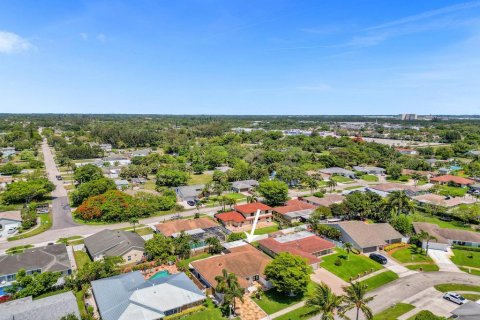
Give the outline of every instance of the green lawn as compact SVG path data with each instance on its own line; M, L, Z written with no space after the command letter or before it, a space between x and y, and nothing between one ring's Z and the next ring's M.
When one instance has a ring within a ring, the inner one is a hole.
M445 317L437 316L431 312L427 310L423 310L409 318L407 320L425 319L432 320L446 320L446 318Z
M349 256L349 260L346 260L347 256L345 251L341 249L337 249L337 253L329 255L322 257L323 261L321 262L321 266L346 281L349 281L351 277L355 277L359 274L361 274L366 271L373 269L373 271L379 270L383 268L380 264L372 260L367 257L362 255L358 255L351 253ZM334 264L338 257L342 263L339 267Z
M361 283L365 284L368 286L367 291L370 291L375 289L386 284L399 278L397 274L392 271L386 271L379 274L365 280L361 281Z
M82 316L82 317L87 315L87 312L84 300L83 298L84 294L84 289L77 291L74 293L76 298L78 308L79 308L80 313Z
M241 200L246 198L246 196L244 194L232 192L232 193L225 194L226 197L237 200Z
M189 179L188 184L189 185L205 184L212 181L212 174L206 173L202 173L204 174L192 174Z
M148 227L145 227L141 228L136 228L135 233L136 233L141 236L152 234L153 234L153 232L152 228ZM130 230L133 231L133 230L134 229Z
M206 308L206 309L202 311L193 313L193 314L183 317L181 318L184 320L205 320L203 319L215 320L226 319L222 314L221 310L213 304L213 303L209 298L205 304Z
M461 270L465 272L473 275L480 276L480 270L465 268L467 267L460 267L460 271Z
M337 176L333 176L329 179L331 179L337 182L338 183L350 183L354 182L354 180L343 176L341 176L335 175Z
M396 319L400 316L414 309L416 307L414 306L409 304L403 303L399 303L375 315L374 316L373 320L387 320Z
M55 290L57 291L48 292L38 296L34 297L33 300L36 300L44 298L51 296L52 296L69 291L71 290L67 288L63 288L65 289Z
M79 250L80 251L74 251L74 256L77 266L78 270L79 269L85 265L86 263L91 262L91 260L87 253Z
M435 217L426 216L417 212L407 216L412 222L426 222L435 224L442 228L458 229L465 230L473 231L473 229L469 226L471 225L466 225L458 221L453 221L449 222L447 221L443 221Z
M421 267L424 272L430 272L439 271L439 267L435 264L415 264L413 265L406 265L405 267L411 270L419 270Z
M278 225L273 225L275 226L272 226L261 228L255 230L255 235L260 235L267 234L278 231L279 229Z
M267 291L261 296L261 300L253 297L252 298L259 306L262 309L268 314L272 314L301 301L308 295L308 292L312 292L314 289L314 284L310 282L307 290L307 294L302 296L301 295L297 296L291 297L285 294L279 293L273 289Z
M453 261L456 265L480 268L480 252L470 251L466 250L452 249L454 256L451 257L452 263Z
M8 254L13 254L22 253L26 250L25 249L33 248L35 246L31 245L21 245L19 246L12 247L4 251Z
M176 264L180 267L183 266L185 267L188 267L189 264L194 261L203 259L207 258L211 256L211 254L207 253L201 253L201 254L191 257L188 259L182 260Z
M440 284L434 286L437 290L442 292L457 291L465 291L480 292L480 286L473 285L457 284Z
M480 298L480 294L462 294L463 297L471 301L478 301Z
M362 178L361 179L368 182L375 182L379 181L379 178L377 176L373 175L364 175L360 177Z
M393 252L392 257L403 263L416 262L433 262L431 258L424 253L421 249L415 246L410 246Z
M27 238L30 237L35 236L51 228L52 224L52 218L51 213L47 214L42 214L38 215L40 218L40 226L36 227L33 230L22 233L12 237L10 237L6 240L11 241Z
M308 319L312 316L308 314L314 310L314 308L312 307L303 306L276 318L274 319L277 320L301 320Z
M457 187L445 185L441 185L440 187L439 185L439 190L438 192L439 194L444 196L461 197L465 196L465 195L468 190L468 188Z

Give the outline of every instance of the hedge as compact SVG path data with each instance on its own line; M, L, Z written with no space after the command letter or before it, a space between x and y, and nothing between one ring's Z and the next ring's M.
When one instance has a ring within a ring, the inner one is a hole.
M192 314L195 313L202 311L206 309L206 307L202 305L198 306L196 306L180 312L172 315L167 316L162 319L167 320L174 320L179 319Z
M384 247L384 251L388 251L387 252L397 248L399 248L407 246L407 244L405 243L393 243L395 244L388 245Z
M450 248L455 249L469 251L480 252L480 247L474 247L458 245L452 245L452 247Z

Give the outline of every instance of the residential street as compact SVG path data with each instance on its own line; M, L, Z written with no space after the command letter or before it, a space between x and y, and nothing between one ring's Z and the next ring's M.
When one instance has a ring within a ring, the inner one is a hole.
M370 293L369 296L375 296L375 298L369 305L375 314L395 304L403 301L437 284L448 283L473 284L480 285L480 279L478 276L470 275L466 273L446 272L426 272L422 273L418 273L405 277L399 279L375 290ZM354 312L350 312L348 316L354 319ZM360 319L364 319L361 315Z
M53 199L52 204L53 225L51 230L70 228L78 225L73 221L66 190L63 184L63 180L57 180L55 176L60 175L60 173L55 163L52 152L47 143L45 138L42 143L42 151L44 158L45 167L48 178L56 187L52 194Z

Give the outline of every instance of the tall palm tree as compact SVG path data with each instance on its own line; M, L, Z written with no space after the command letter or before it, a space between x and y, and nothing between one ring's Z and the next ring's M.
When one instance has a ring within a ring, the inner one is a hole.
M321 284L315 284L315 289L314 293L311 297L306 300L306 306L313 307L313 310L308 314L313 315L321 314L321 320L334 320L336 316L337 316L343 319L349 319L344 313L342 305L344 301L344 296L338 296L332 292L330 288L326 284L322 282Z
M433 240L437 240L437 238L436 237L431 235L427 232L423 230L419 233L418 237L420 241L426 241L426 255L428 255L429 246L429 242Z
M405 214L413 209L413 206L409 198L405 192L406 191L395 191L391 193L390 193L387 199L388 206L393 210L395 210L398 216L401 212L405 213Z
M222 275L220 275L215 277L215 281L217 281L217 284L215 288L215 291L224 295L223 304L232 305L233 310L235 313L235 302L236 298L243 302L243 290L240 286L237 278L234 273L228 273L227 269L222 269Z
M135 234L136 230L136 226L139 222L139 219L137 217L133 217L129 219L129 223L132 225L133 225L133 231Z
M347 255L347 260L349 260L349 254L353 251L353 247L352 243L348 242L345 242L344 245L344 250L346 251Z
M328 181L327 181L326 185L329 189L330 187L330 191L331 193L336 186L337 186L337 182L335 180L331 179Z
M313 193L319 186L319 185L318 181L311 177L308 177L305 181L307 185L310 190L310 193L313 194Z
M367 290L367 285L361 282L357 282L355 283L351 283L349 287L344 287L343 289L345 293L345 297L344 299L346 303L344 311L347 311L356 308L356 320L358 320L360 312L361 311L366 319L369 320L373 319L372 311L367 304L372 301L375 297L365 297Z

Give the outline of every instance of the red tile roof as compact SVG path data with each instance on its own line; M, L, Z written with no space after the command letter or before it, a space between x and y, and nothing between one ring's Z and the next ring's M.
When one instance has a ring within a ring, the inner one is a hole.
M263 239L258 241L259 244L277 254L283 252L289 252L303 257L309 260L310 264L315 263L320 261L319 258L314 256L313 253L314 253L329 249L333 249L335 246L334 244L315 235L312 236L287 242L282 243L278 241L274 238L269 238Z
M235 210L241 213L248 214L255 213L258 209L263 211L268 210L272 210L272 208L262 203L258 202L253 202L255 203L251 203L242 205L235 206Z
M244 216L238 212L234 211L230 211L232 212L228 212L218 213L214 215L215 217L216 218L222 221L227 222L231 221L238 222L242 222L246 220Z
M282 214L286 214L292 212L309 209L313 209L317 208L313 205L296 199L286 202L288 203L284 206L277 207L273 208L274 211L279 213Z
M476 182L473 180L469 179L452 175L441 175L443 176L439 176L431 178L430 180L436 182L443 182L445 183L452 182L457 184L466 185L474 184Z

